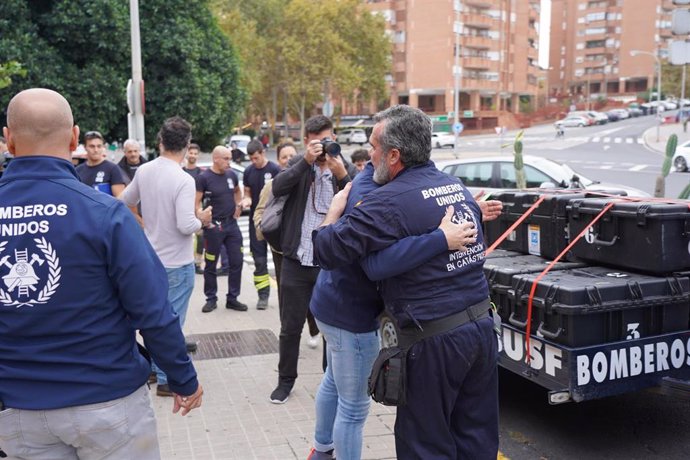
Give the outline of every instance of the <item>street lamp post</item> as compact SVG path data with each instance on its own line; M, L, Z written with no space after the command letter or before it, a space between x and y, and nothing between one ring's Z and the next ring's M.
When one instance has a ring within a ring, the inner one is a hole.
M139 5L138 0L130 0L131 51L132 73L132 78L128 87L128 99L130 102L130 112L128 116L128 138L138 140L142 152L146 157L145 134L143 98L144 98L142 71L139 18Z
M462 10L462 5L459 0L455 0L454 5L455 19L453 27L454 35L454 64L453 68L454 86L453 95L454 115L453 126L454 140L453 149L454 157L458 159L459 153L458 149L459 139L459 131L456 126L459 126L459 97L461 72L460 61L460 34L462 33L460 19L460 14Z
M661 105L661 63L659 58L656 53L638 50L631 50L630 55L634 57L642 54L651 56L655 59L657 67L657 117L656 142L659 142L660 138L660 127L661 121L658 116Z

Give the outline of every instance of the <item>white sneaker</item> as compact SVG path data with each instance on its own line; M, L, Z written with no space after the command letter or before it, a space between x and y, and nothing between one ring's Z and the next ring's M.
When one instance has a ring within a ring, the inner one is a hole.
M308 347L312 348L313 349L317 348L319 343L320 334L318 334L314 336L310 336L307 342Z

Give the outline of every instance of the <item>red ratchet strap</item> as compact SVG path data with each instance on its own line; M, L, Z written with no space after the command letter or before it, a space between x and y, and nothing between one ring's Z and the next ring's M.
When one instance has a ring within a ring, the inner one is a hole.
M575 244L616 202L612 201L607 203L601 211L568 245L535 279L532 284L528 300L527 317L525 341L526 359L527 366L531 361L530 337L531 331L531 316L533 304L533 300L536 289L538 283L551 269ZM624 197L618 196L618 198L626 198Z

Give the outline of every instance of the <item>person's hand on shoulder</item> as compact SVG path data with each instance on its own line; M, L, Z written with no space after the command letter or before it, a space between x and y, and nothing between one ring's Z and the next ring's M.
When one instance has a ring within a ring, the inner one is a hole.
M192 395L186 396L175 394L174 399L173 414L175 414L182 409L181 415L184 416L188 414L192 410L201 406L202 402L203 390L202 386L199 384L198 388Z

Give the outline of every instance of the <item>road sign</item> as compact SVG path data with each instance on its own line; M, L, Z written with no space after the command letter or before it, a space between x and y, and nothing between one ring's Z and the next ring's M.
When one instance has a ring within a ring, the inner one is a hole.
M686 35L690 34L690 10L684 9L677 9L672 12L672 33L675 35Z
M322 112L326 117L330 117L333 115L334 111L334 106L333 102L329 99L323 104Z
M463 118L473 118L474 116L474 114L472 110L465 110L463 113Z
M460 134L463 131L464 127L462 123L460 122L458 122L453 125L453 130L456 134Z
M690 62L690 43L683 41L679 40L675 40L670 43L669 50L669 59L672 65L684 65Z
M441 115L437 116L432 116L431 119L432 122L447 122L448 120L448 116L444 115Z

